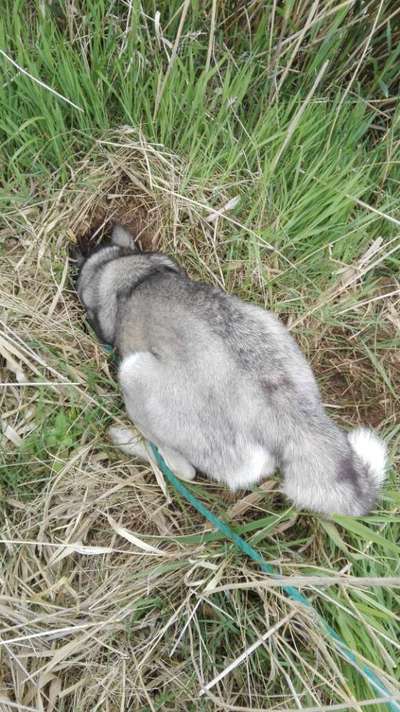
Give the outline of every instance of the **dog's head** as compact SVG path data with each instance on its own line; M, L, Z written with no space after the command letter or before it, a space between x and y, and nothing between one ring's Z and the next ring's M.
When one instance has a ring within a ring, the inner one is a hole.
M86 309L88 320L100 340L105 344L114 345L118 323L118 309L129 297L136 286L152 274L168 271L179 272L179 268L173 260L160 253L144 253L139 250L132 235L123 226L116 224L113 229L110 244L102 244L85 254L78 255L77 260L79 268L79 273L77 281L77 290L80 301Z
M133 237L122 225L116 224L113 228L110 240L92 248L77 246L73 256L79 270L77 281L77 292L80 300L87 312L87 318L100 340L107 344L113 344L115 333L115 324L118 294L126 285L126 265L114 262L124 257L130 257L140 252Z

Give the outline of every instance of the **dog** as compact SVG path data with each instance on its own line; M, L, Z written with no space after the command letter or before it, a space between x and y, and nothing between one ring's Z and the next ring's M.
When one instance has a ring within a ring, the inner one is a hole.
M92 327L101 341L114 347L119 356L118 376L128 415L146 439L154 443L171 469L180 477L189 480L199 471L233 489L248 488L279 469L283 476L283 490L296 507L326 514L364 515L373 508L385 476L387 456L384 442L370 429L359 427L346 434L326 415L314 375L299 347L283 325L273 314L210 285L191 280L174 260L161 252L140 252L132 235L121 225L114 225L110 245L101 246L82 259L77 284L77 292ZM112 442L129 455L146 459L151 457L144 445L127 428L113 427L110 431Z

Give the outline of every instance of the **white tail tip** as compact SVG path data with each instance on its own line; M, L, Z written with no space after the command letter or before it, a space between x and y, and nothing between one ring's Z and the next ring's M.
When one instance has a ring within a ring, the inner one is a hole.
M363 427L359 427L348 433L348 438L351 445L356 454L361 461L368 469L371 476L379 487L384 482L386 474L387 458L387 449L385 443L370 429Z

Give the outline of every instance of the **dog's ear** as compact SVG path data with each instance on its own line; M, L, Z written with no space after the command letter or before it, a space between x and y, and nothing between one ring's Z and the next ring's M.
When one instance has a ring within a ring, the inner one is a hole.
M131 252L140 252L138 245L137 245L133 236L125 227L118 223L116 223L113 228L112 233L111 239L113 244L117 246L127 250Z

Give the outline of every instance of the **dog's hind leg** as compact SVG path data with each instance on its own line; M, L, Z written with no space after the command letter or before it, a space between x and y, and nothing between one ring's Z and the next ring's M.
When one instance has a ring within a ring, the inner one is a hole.
M160 447L160 453L165 460L169 468L180 478L189 481L193 480L195 478L196 470L179 452L171 448L165 447Z

